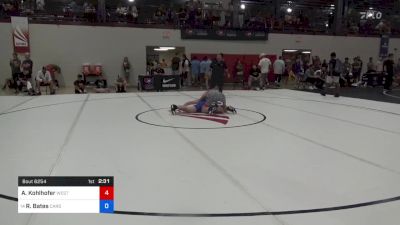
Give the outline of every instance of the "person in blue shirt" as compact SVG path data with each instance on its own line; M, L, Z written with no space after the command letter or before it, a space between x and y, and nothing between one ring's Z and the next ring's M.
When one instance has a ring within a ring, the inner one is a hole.
M205 56L200 63L200 71L199 78L201 87L204 83L206 88L207 90L208 88L208 83L206 82L207 74L210 68L210 64L207 56Z
M199 81L200 67L200 62L196 56L195 55L192 59L191 64L191 68L192 84L194 86L199 85Z

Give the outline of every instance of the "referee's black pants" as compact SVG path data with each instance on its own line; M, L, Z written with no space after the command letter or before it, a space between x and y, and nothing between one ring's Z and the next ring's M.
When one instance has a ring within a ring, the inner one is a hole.
M217 86L220 92L222 93L223 91L224 81L222 80L215 80L211 79L211 82L210 89L213 89Z

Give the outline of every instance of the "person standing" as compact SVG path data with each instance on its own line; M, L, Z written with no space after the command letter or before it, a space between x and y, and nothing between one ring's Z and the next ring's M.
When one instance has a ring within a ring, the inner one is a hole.
M211 63L210 67L212 71L211 76L211 83L210 88L212 89L216 87L217 86L220 92L223 92L223 90L225 74L228 74L228 77L230 77L230 74L229 76L226 64L223 59L223 55L224 54L220 53L216 56L218 57Z
M243 89L244 85L244 66L242 62L241 63L240 59L237 59L237 61L235 67L236 73L236 77L235 75L236 82L240 83L242 86Z
M260 83L260 87L262 91L263 90L265 85L265 83L268 78L268 74L270 70L271 64L272 64L270 60L270 59L267 58L265 53L261 53L259 58L260 58L258 65L261 71ZM268 81L267 84L268 86Z
M343 73L342 73L345 80L346 78L347 86L350 87L351 87L352 84L351 79L353 78L352 75L351 71L352 67L351 63L350 62L348 57L346 57L344 62L343 65Z
M352 69L352 71L354 82L358 82L358 80L360 77L361 76L362 64L361 60L357 57L356 56L353 60Z
M191 71L192 85L194 85L195 86L199 84L200 65L200 62L196 56L195 55L192 59L191 64Z
M10 63L11 70L12 80L15 87L17 86L15 84L17 83L19 75L21 72L21 68L20 70L21 65L21 61L16 53L13 53L13 58L11 59L9 65Z
M384 61L383 66L383 71L386 72L386 78L384 86L384 91L390 91L391 89L392 84L394 75L394 56L393 54L389 54L388 58Z
M211 59L206 56L205 58L204 56L202 67L203 65L204 75L204 79L205 87L208 91L209 87L209 82L211 75L211 63L212 63Z
M174 57L172 59L171 63L172 75L179 75L180 62L180 58L178 57L178 53L176 53Z
M276 60L275 61L273 65L275 77L276 81L275 82L277 86L280 86L281 78L282 80L282 75L284 74L285 70L285 63L282 58L282 56L278 56L280 57Z
M336 57L336 53L334 52L332 52L330 56L331 58L328 65L329 71L328 69L328 74L326 78L326 83L329 84L333 84L335 87L335 97L339 97L340 96L339 93L340 85L339 80L340 82L340 76L342 72L342 62L338 59ZM326 88L328 87L325 87L325 90L322 90L321 95L325 96L326 94Z
M130 73L131 65L129 61L128 57L124 57L122 65L124 74L124 77L126 82L129 83L129 79Z
M199 77L200 83L200 87L202 87L202 83L203 85L204 83L207 89L207 83L206 85L205 82L205 78L207 70L207 61L208 57L206 56L201 60L200 65L200 72Z
M185 79L188 86L191 84L191 79L189 72L190 74L190 61L187 57L186 54L183 54L182 57L182 81L181 83L182 87Z

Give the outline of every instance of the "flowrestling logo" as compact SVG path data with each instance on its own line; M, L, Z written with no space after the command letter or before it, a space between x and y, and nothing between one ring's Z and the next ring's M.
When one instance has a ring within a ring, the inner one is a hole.
M160 108L158 109L153 109L142 112L137 114L134 118L139 122L148 125L159 127L182 129L215 129L236 128L254 125L264 122L266 120L266 116L262 113L255 111L247 109L237 109L237 114L215 114L211 115L203 113L182 113L182 112L172 115L169 108Z

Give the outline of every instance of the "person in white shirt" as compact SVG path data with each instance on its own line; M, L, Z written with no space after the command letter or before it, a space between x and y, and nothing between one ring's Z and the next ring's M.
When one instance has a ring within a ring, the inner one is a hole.
M41 95L40 88L40 86L49 86L51 95L55 94L55 93L51 76L50 72L45 68L47 67L42 67L42 69L38 71L36 77L35 76L36 86L36 90L38 95Z
M274 64L273 65L274 72L276 81L275 82L278 87L281 81L283 73L284 75L285 69L285 63L282 59L282 56L279 56L279 59L275 60Z
M258 64L259 67L261 71L260 83L260 87L263 91L268 74L270 70L271 64L272 64L270 60L267 58L265 53L261 53L263 54L260 54L260 60ZM268 86L268 83L267 84Z
M190 69L190 61L187 57L186 54L183 54L182 57L182 66L181 64L182 72L182 81L184 80L186 81L186 85L190 86L191 82ZM181 81L181 85L183 86L183 84Z

